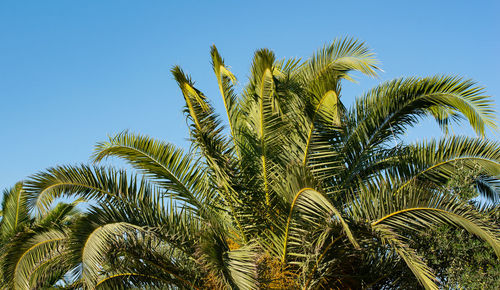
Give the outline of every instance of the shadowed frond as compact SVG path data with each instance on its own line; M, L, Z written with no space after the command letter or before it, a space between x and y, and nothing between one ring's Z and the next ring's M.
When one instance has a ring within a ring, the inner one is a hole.
M389 244L396 253L404 260L406 264L423 286L427 289L439 289L436 283L436 278L434 274L431 269L427 266L420 256L404 242L405 238L397 234L390 229L380 225L375 227L374 226L374 230L379 233L383 241Z
M86 238L81 249L82 252L81 259L83 266L83 273L82 278L85 284L91 288L95 286L99 280L100 273L104 270L106 253L110 252L113 246L112 242L115 238L115 236L126 235L134 235L136 230L137 231L143 230L141 228L134 225L122 222L117 223L111 223L96 227Z
M442 197L436 197L430 200L427 204L420 207L408 206L399 210L386 215L372 222L372 226L383 225L395 231L404 229L424 231L429 228L435 227L440 224L449 224L461 227L484 240L494 249L500 259L500 233L497 229L493 229L488 225L492 223L478 212L454 198L444 196Z
M295 196L292 202L284 232L282 262L286 263L287 249L289 243L296 246L299 252L301 249L300 244L304 236L304 229L308 228L312 225L319 231L328 231L328 227L334 227L331 223L338 223L355 248L359 249L359 245L355 239L348 225L341 214L333 205L326 196L311 188L302 188ZM294 214L296 210L299 216L294 219Z
M497 204L500 200L500 175L494 176L495 177L484 175L478 175L474 181L481 196L493 204Z

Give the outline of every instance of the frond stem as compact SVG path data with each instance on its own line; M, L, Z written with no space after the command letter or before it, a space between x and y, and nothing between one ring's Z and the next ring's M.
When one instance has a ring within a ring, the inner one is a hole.
M265 196L266 200L266 204L269 208L270 204L270 199L268 187L267 173L266 164L266 158L265 143L264 136L265 138L264 129L264 79L266 78L266 74L271 71L267 68L262 77L260 89L260 117L261 147L262 153L261 157L263 170L264 186Z
M378 224L391 217L402 213L413 211L426 211L424 210L442 212L442 213L451 214L457 216L457 215L448 211L440 209L435 208L421 207L415 207L417 208L412 208L400 210L392 213L383 217L376 221L371 223L371 225L372 227L377 225Z

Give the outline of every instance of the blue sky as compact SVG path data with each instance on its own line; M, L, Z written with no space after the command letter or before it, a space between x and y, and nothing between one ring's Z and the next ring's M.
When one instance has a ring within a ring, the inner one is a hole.
M308 57L316 49L337 37L351 36L367 42L376 52L384 70L379 79L358 77L359 84L345 84L343 102L348 106L355 97L380 82L402 76L425 76L437 74L456 74L477 80L500 104L500 56L500 38L499 1L313 1L307 3L303 1L112 1L108 0L40 1L2 0L0 7L0 188L6 188L34 173L51 166L88 162L95 142L106 140L106 136L127 129L186 146L187 128L182 112L183 99L168 70L177 63L196 80L197 86L212 98L216 107L222 109L209 59L209 46L215 43L243 86L246 81L253 51L264 46L274 50L279 57ZM408 139L420 139L426 136L435 136L440 133L429 121L409 132ZM470 133L470 130L455 127L455 133Z

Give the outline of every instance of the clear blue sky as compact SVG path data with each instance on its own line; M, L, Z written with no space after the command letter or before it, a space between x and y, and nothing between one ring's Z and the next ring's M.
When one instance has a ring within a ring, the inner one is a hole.
M426 76L436 74L457 74L477 80L500 104L500 38L499 1L309 1L195 1L114 1L106 0L42 1L2 0L0 7L0 188L10 187L16 182L42 169L60 164L87 163L95 142L105 140L107 135L127 129L186 146L187 129L181 112L183 99L169 72L172 65L179 64L197 81L197 86L213 99L217 108L222 109L209 59L209 45L216 44L241 83L245 84L252 55L255 49L265 47L273 49L279 57L307 57L316 49L336 37L348 35L365 41L376 51L385 71L378 80L359 77L359 85L347 84L344 90L343 100L346 105L351 104L354 97L381 81L401 76ZM410 139L439 134L433 126L426 124L410 132Z

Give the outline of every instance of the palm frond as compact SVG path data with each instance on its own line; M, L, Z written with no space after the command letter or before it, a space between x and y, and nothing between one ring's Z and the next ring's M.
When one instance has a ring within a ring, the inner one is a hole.
M434 116L441 121L441 111L458 113L465 117L476 132L484 136L485 125L495 129L496 114L492 108L491 98L484 95L483 88L476 85L473 81L451 76L434 76L436 77L398 79L380 85L366 94L362 98L358 98L355 105L348 113L347 122L352 123L353 132L348 132L347 146L353 146L355 142L361 142L363 147L368 147L383 143L393 135L397 136L404 132L404 129L415 124L423 116Z
M212 67L216 76L218 84L219 90L223 99L227 115L231 133L234 140L236 135L234 127L240 112L239 107L238 98L235 92L233 87L236 82L236 78L230 71L225 64L223 59L220 55L215 45L213 45L210 52L212 61Z
M28 196L24 188L23 183L17 183L14 187L9 190L5 190L3 193L3 200L2 204L3 214L2 220L0 222L0 232L1 238L5 239L10 236L15 234L18 231L29 221L30 217L27 208Z
M228 142L223 134L223 129L212 107L201 92L194 87L194 84L186 74L178 67L173 67L172 72L185 98L188 115L194 124L191 130L192 141L200 150L215 180L215 186L219 188L220 193L228 205L238 202L237 192L232 187L232 181L237 171L236 165L234 161L233 148ZM216 59L215 61L222 61Z
M52 267L57 266L62 264L54 264L54 258L60 255L64 251L63 247L66 236L64 233L57 231L51 231L39 234L34 237L25 245L19 247L26 248L17 260L14 269L14 282L15 288L30 289L33 282L37 283L36 279L32 279L32 275L39 270L39 266L45 266L44 270L48 270L46 262L51 263ZM59 279L64 273L59 273ZM48 278L45 276L44 280Z
M375 54L368 48L366 44L352 38L339 38L334 40L331 44L325 46L314 54L312 58L307 61L300 69L300 73L304 75L304 81L308 84L314 84L315 80L319 79L332 71L344 73L341 77L350 80L352 79L347 74L352 71L358 71L366 75L377 76L377 70L380 70Z
M392 248L405 262L410 269L420 282L426 289L440 289L436 284L437 281L435 276L431 269L428 267L420 256L404 242L404 238L400 235L381 225L374 226L375 231L379 233L382 239L389 244Z
M116 236L125 235L134 235L134 232L142 229L134 225L122 222L117 223L111 223L96 227L86 238L81 248L82 253L81 255L81 259L83 266L83 271L82 278L86 285L93 288L98 282L101 271L105 271L104 267L106 262L105 258L107 253L112 249L112 242Z
M26 183L26 190L29 195L29 208L32 210L37 210L42 214L46 213L54 199L63 196L72 196L81 197L90 200L102 201L116 199L122 194L128 192L128 188L135 188L138 186L137 181L134 177L129 181L125 172L103 167L80 165L82 166L61 166L47 169L46 171L33 175Z
M295 196L292 202L284 233L282 261L284 263L286 259L288 242L289 237L293 241L297 242L303 238L303 229L307 227L297 221L291 221L295 209L301 214L300 219L303 219L307 223L315 224L315 227L325 227L320 225L322 222L326 221L327 225L330 223L339 222L345 234L356 248L359 248L359 244L356 241L348 225L340 213L325 196L313 189L309 188L302 188Z
M411 184L421 181L429 182L433 182L437 185L444 185L447 181L451 180L458 170L463 171L468 170L476 172L484 178L489 177L490 182L493 182L500 173L500 147L498 142L490 141L486 139L481 139L466 137L455 136L450 138L446 138L436 141L433 140L414 145L408 146L401 150L397 157L399 162L395 163L390 170L394 176L398 176L403 180L400 184L396 192L400 191ZM462 180L463 184L474 181Z
M371 226L383 225L395 231L404 229L411 230L423 230L434 227L440 224L449 224L461 227L484 240L494 249L498 257L500 257L500 237L497 229L491 229L490 224L487 219L481 217L479 213L469 207L464 205L455 198L442 197L433 199L427 207L407 207L398 211L393 212L373 222Z
M311 143L314 130L320 123L324 126L340 125L341 105L340 100L341 88L340 83L342 79L352 80L348 73L352 71L358 71L367 75L376 76L379 69L373 52L363 43L353 39L346 38L334 40L332 44L324 47L315 54L300 67L299 74L305 87L306 106L307 110L305 112L309 118L308 124L305 127L306 143L304 148L303 163L307 161L308 154Z
M257 262L258 253L255 244L250 244L243 247L236 249L230 250L227 254L228 256L227 261L227 265L230 274L236 286L240 289L256 289L258 284L257 275Z
M204 168L200 167L196 161L187 154L173 145L163 142L155 140L146 136L137 135L124 132L113 137L107 142L101 143L97 145L94 155L94 161L97 162L111 156L115 156L123 159L127 161L133 166L147 176L153 179L174 195L184 200L193 206L198 208L202 207L203 201L207 200L212 193L207 185L206 173Z
M474 181L476 185L477 189L483 198L487 200L492 204L497 204L500 200L500 176L489 176L482 174L478 176Z

